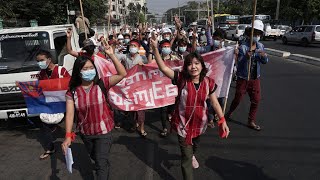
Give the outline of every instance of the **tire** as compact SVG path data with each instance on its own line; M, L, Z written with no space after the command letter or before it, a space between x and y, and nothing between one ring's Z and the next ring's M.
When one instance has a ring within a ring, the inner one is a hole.
M287 44L288 42L286 37L283 37L282 40L283 44Z
M301 45L305 47L308 46L309 43L307 39L305 38L303 38L301 42Z

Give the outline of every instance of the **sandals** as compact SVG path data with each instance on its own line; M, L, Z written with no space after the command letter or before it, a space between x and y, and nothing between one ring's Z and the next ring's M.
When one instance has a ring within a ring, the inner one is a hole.
M246 126L248 126L248 128L258 131L261 131L261 127L260 126L255 124L256 123L250 123Z
M168 131L169 130L165 129L160 133L161 137L167 137Z
M207 123L208 127L213 128L215 127L214 122L213 120L210 120L208 124Z
M55 149L51 151L50 150L46 151L42 154L41 154L39 158L41 159L39 160L44 160L48 158L48 157L56 152Z
M147 132L145 131L141 132L139 132L139 134L140 136L145 138L147 136Z

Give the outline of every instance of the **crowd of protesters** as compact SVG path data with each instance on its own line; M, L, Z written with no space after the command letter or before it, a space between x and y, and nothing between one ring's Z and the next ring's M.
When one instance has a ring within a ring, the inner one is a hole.
M84 33L89 26L89 22L79 15L76 22L79 34L79 39L82 49L78 52L71 48L72 29L67 30L67 52L76 58L66 98L66 113L65 117L66 127L66 136L62 146L64 154L76 136L72 129L76 118L77 131L83 141L90 156L95 162L97 179L108 179L110 166L108 158L112 144L112 137L111 133L113 128L123 128L126 122L131 121L130 132L136 132L143 137L148 137L144 127L145 119L145 110L127 112L110 108L107 96L108 91L125 77L128 70L135 66L156 62L163 74L172 80L172 84L177 85L178 93L175 104L160 108L162 129L158 134L162 137L168 136L169 128L176 132L181 152L181 167L183 176L185 180L193 179L193 168L198 168L199 166L196 156L201 136L209 125L212 129L216 120L219 130L219 135L225 139L230 133L227 122L247 91L251 101L250 111L248 119L248 127L258 131L262 128L256 124L256 113L261 96L260 89L260 65L268 62L268 58L259 39L264 29L259 21L255 22L253 37L251 46L250 29L247 29L239 47L235 50L237 66L237 81L235 97L228 112L225 117L223 112L224 98L217 98L215 93L217 86L214 79L207 77L207 69L201 54L224 48L224 31L218 28L212 33L210 17L207 27L203 27L200 32L194 28L183 30L181 21L175 17L175 31L164 27L160 29L141 24L133 28L125 26L118 32L113 31L110 35L106 36L97 33L95 36L85 39ZM99 77L94 61L97 56L113 63L116 69L117 73L109 77ZM57 73L56 67L49 63L51 56L43 52L38 54L37 60L45 78L53 78L54 74L48 75L48 71ZM164 62L173 60L183 61L183 67L181 72L170 69ZM55 151L50 136L44 153L40 158L44 159ZM52 128L44 125L42 129L48 129L48 137ZM251 58L250 69L250 75L247 65ZM86 25L80 22L85 21Z

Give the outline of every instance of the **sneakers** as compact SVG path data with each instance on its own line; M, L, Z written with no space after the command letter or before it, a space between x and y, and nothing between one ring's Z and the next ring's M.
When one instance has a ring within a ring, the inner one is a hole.
M195 169L199 168L199 164L197 160L193 154L192 161L192 165L194 169Z

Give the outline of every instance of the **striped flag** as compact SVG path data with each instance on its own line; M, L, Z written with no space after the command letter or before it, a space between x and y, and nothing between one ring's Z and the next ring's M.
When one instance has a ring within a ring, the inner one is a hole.
M16 82L21 91L24 96L25 101L28 109L28 114L34 114L47 113L49 114L62 113L66 112L65 95L69 84L70 78L57 78L59 79L40 80L36 81L22 82Z

